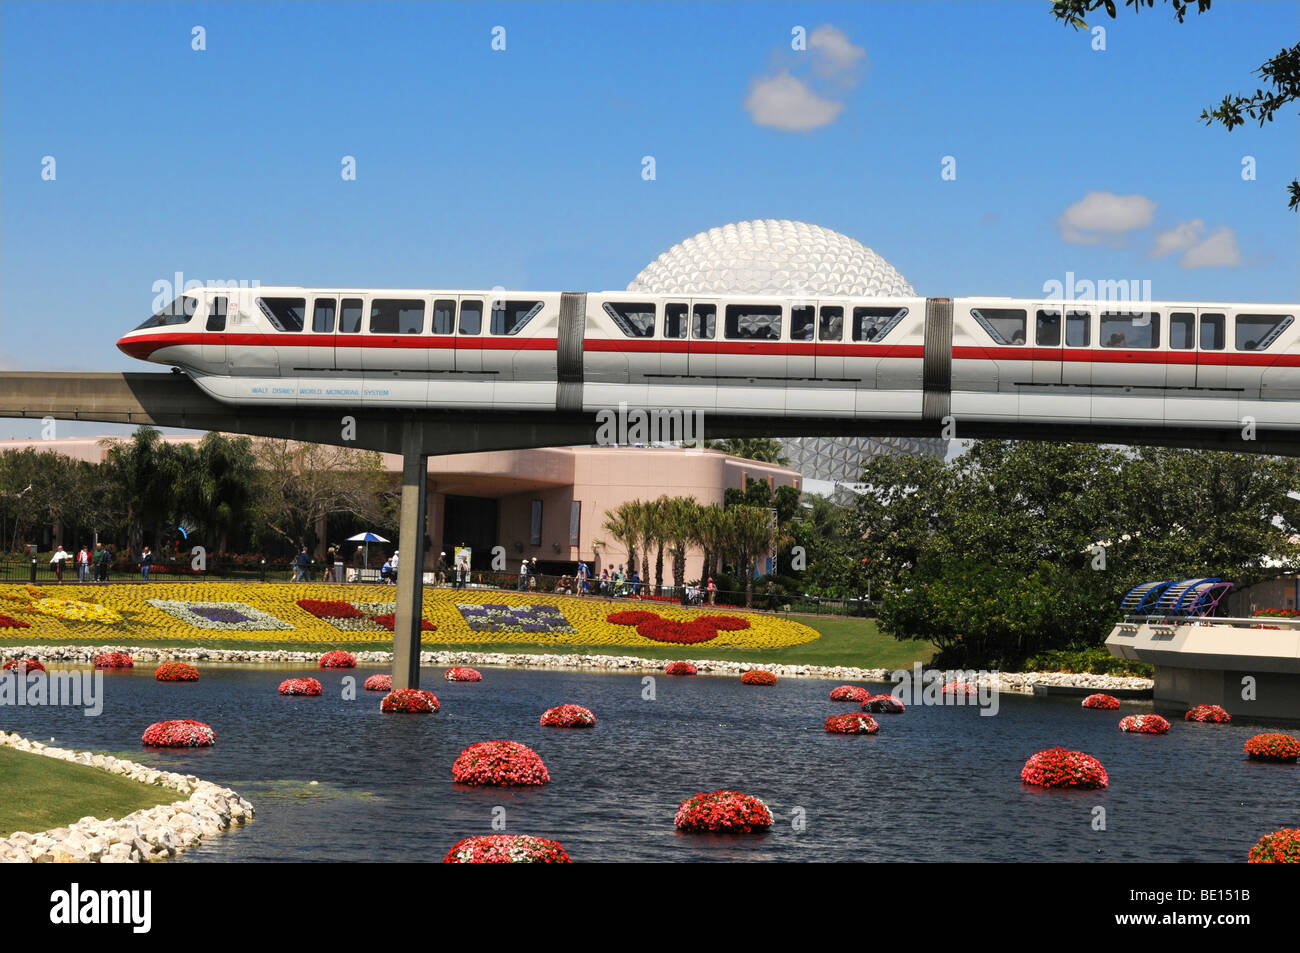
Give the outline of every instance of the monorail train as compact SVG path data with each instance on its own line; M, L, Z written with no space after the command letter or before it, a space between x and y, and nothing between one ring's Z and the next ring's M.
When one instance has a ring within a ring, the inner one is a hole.
M181 369L215 399L231 404L594 412L603 408L638 407L735 415L996 421L1238 427L1248 415L1261 427L1300 428L1300 305L1035 300L1002 298L817 298L490 291L334 290L288 287L206 288L185 293L117 342L126 355Z

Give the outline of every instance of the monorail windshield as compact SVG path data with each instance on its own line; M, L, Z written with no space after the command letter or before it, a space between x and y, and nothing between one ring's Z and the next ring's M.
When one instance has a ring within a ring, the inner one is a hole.
M160 327L180 325L188 323L197 311L198 300L192 295L181 295L174 299L165 307L155 313L133 330L143 330Z

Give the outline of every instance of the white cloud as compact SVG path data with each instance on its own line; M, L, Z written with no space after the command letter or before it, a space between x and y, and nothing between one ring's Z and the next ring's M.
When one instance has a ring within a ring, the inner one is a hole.
M1151 257L1164 258L1177 252L1185 251L1197 244L1204 232L1204 222L1200 218L1180 223L1172 228L1159 234L1150 253Z
M1213 231L1208 237L1188 249L1179 262L1180 267L1188 269L1214 267L1236 267L1242 262L1234 231L1230 227L1222 226Z
M825 24L814 29L808 38L808 49L813 54L814 68L820 75L849 80L855 80L855 72L860 62L865 62L866 52L864 48L854 45L843 31L829 24Z
M1149 226L1152 222L1157 202L1140 195L1121 196L1111 192L1091 191L1082 199L1067 208L1058 220L1062 238L1067 242L1081 244L1093 244L1120 239L1126 232Z
M803 81L784 71L775 76L755 81L745 102L745 107L757 125L790 132L805 132L834 123L844 108L844 104L819 96Z

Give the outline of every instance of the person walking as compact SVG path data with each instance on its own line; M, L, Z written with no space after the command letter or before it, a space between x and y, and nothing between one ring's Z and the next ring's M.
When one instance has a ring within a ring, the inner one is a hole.
M89 582L91 574L90 569L90 554L84 543L77 556L76 560L78 572L78 581L83 584Z
M524 591L527 586L527 580L529 569L528 559L524 559L521 563L519 572L518 591Z
M435 567L435 585L440 586L445 585L447 568L446 555L445 551L441 551Z
M293 581L304 583L308 581L308 571L312 561L306 546L303 546L294 561L294 569L295 573Z
M577 575L577 594L580 596L586 595L588 589L589 571L585 562L580 562Z
M108 580L109 569L112 558L110 551L101 543L97 543L94 559L95 575L98 582L106 583Z
M142 575L142 581L148 584L150 576L150 570L153 563L153 555L149 546L145 546L142 553L140 566Z
M707 583L708 601L711 606L716 604L717 588L713 578L709 576Z
M54 553L50 563L54 569L57 581L62 583L64 562L70 558L69 555L60 544L55 547L56 551Z
M391 574L391 580L395 585L397 581L400 551L395 550L390 560Z

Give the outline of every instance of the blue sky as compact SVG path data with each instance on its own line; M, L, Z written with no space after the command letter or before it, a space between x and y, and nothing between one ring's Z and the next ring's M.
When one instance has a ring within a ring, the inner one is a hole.
M795 218L839 230L875 248L926 295L1037 295L1050 279L1150 279L1154 298L1300 302L1298 216L1286 209L1285 184L1296 175L1299 125L1293 108L1264 129L1252 124L1230 133L1198 123L1200 109L1257 85L1252 70L1297 36L1298 2L1223 3L1179 26L1165 8L1092 21L1107 28L1105 50L1050 18L1046 2L924 2L842 4L0 3L0 368L107 370L143 368L114 349L116 337L148 315L158 279L255 280L268 284L432 287L621 288L664 249L701 230L747 218ZM795 26L822 40L801 53L790 49ZM343 155L356 157L356 181L340 176ZM1257 179L1242 180L1242 157L1254 156ZM192 27L205 29L206 51L192 50ZM956 179L941 178L943 156L956 159ZM505 51L492 50L493 27L505 27ZM42 179L43 157L55 158L55 180ZM645 155L655 158L655 179L641 177Z

